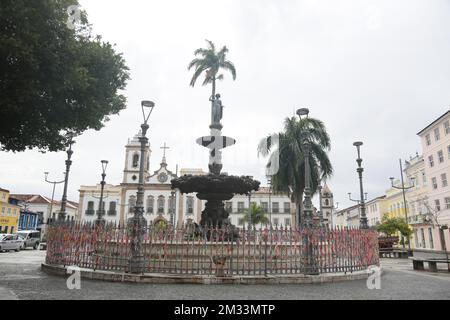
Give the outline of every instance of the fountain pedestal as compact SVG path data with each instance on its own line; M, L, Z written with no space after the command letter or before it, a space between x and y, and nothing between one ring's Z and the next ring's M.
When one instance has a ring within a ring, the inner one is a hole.
M172 185L172 189L179 189L181 193L189 193L196 192L199 199L206 201L205 208L202 212L200 226L213 226L222 227L231 225L228 218L230 214L225 210L223 201L231 200L235 194L247 194L253 190L258 191L260 182L246 176L240 177L221 174L222 167L221 156L222 149L235 144L237 140L221 135L222 125L220 122L223 112L220 96L218 93L215 97L211 97L212 107L212 124L209 126L211 135L198 138L196 142L200 145L209 149L209 174L202 176L187 175L171 181Z

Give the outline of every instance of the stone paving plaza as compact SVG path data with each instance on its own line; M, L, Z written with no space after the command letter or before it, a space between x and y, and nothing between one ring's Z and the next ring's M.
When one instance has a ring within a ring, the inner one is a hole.
M48 275L41 271L40 266L45 257L45 251L26 250L19 252L6 252L0 253L0 300L6 299L131 299L202 299L215 298L221 300L233 299L280 300L305 299L323 299L327 300L340 299L450 299L450 274L442 272L438 273L418 272L412 270L412 264L409 260L382 259L383 272L380 290L368 290L366 284L366 280L310 285L163 285L145 284L111 283L101 281L81 280L81 290L69 290L66 285L66 278Z

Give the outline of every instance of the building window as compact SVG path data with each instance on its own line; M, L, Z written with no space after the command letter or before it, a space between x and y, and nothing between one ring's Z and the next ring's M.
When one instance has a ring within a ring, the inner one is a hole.
M441 177L442 187L447 187L448 185L447 176L444 172L444 174L441 174Z
M421 247L419 245L419 241L417 231L417 229L414 229L414 233L415 247L417 248Z
M450 160L450 144L448 147L447 145L448 157Z
M434 159L432 155L430 155L429 158L429 163L430 167L434 167Z
M244 202L238 202L238 213L243 213L244 211Z
M157 202L158 210L158 214L163 214L165 210L165 200L164 196L159 196Z
M273 224L276 226L278 226L279 222L279 218L274 218L273 220Z
M114 201L110 201L109 204L108 215L116 215L117 211L116 210L116 202Z
M450 121L447 120L444 124L444 130L446 135L450 134Z
M154 212L154 197L152 196L148 196L147 199L147 213L149 214L153 214Z
M139 157L139 156L136 152L133 156L132 161L132 165L135 169L136 168L138 167Z
M88 201L87 210L85 212L86 215L93 215L94 213L94 201Z
M175 202L175 197L176 196L172 195L169 197L168 210L170 214L174 214L175 212L176 205ZM170 222L173 224L173 221ZM172 217L171 218L172 220Z
M436 211L440 211L441 210L440 201L441 200L437 199L435 201L435 209Z
M132 213L134 209L134 208L136 205L136 196L133 195L129 197L129 212Z
M325 199L325 206L329 206L329 199Z
M188 196L186 200L187 215L188 214L193 214L194 212L194 197L192 196Z
M290 226L290 218L285 218L285 226Z
M233 205L233 203L229 201L230 202L226 202L225 208L228 213L232 213Z
M279 213L279 203L277 202L273 202L272 207L273 214L274 213Z
M290 213L290 202L284 202L284 213Z
M450 209L450 197L446 197L444 200L446 209Z
M438 157L439 163L443 163L444 161L444 155L442 150L438 151Z
M261 208L264 213L268 213L268 202L262 202L261 204Z
M421 233L421 241L422 239L421 243L422 241L421 247L425 248L426 246L424 231L424 229L422 228L420 229Z
M437 189L438 187L437 180L434 176L432 179L432 183L433 189Z
M439 141L440 139L440 132L439 128L435 128L434 131L435 141Z
M432 228L428 228L429 236L429 241L431 250L432 249L434 248L433 236L432 232Z
M429 146L431 145L431 141L430 134L428 134L425 136L426 140L426 145Z

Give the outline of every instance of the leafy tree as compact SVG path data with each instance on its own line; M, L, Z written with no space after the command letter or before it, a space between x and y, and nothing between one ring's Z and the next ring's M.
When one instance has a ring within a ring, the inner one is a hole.
M310 177L312 194L316 193L321 180L326 178L332 175L333 169L327 153L331 147L330 138L322 121L312 118L301 118L294 117L285 119L284 131L278 133L278 140L275 140L272 135L262 139L258 146L258 154L264 156L270 156L268 166L269 168L275 156L279 158L279 171L272 176L272 184L274 192L281 192L289 194L292 200L297 206L297 216L301 211L305 186L305 152L306 144L310 145L310 155L309 160L311 176Z
M107 42L103 42L99 36L92 36L85 12L81 12L80 19L71 29L68 24L68 7L78 4L77 0L2 0L0 11L0 120L0 150L19 151L36 147L43 151L55 151L64 149L68 141L67 132L78 134L88 129L100 130L111 115L116 114L126 106L126 98L118 92L125 88L129 75L122 55L115 52L113 45Z
M375 227L377 231L386 234L387 236L391 236L398 232L400 232L401 235L407 239L411 239L410 238L412 234L412 230L406 222L404 218L398 217L388 218L386 215L382 220L381 224Z
M226 54L229 52L225 45L218 52L213 42L206 40L208 47L198 49L194 52L195 56L199 56L191 61L188 67L188 70L195 68L195 70L192 78L190 84L193 88L200 74L205 73L205 78L202 85L212 84L212 96L215 96L216 88L216 80L223 80L223 74L217 75L221 68L222 69L229 71L232 75L234 81L236 78L236 70L234 64L230 61L226 59Z
M255 203L251 203L250 208L247 209L243 212L245 212L244 217L240 220L247 223L251 220L252 225L265 224L269 223L269 220L264 212L260 206L259 206Z

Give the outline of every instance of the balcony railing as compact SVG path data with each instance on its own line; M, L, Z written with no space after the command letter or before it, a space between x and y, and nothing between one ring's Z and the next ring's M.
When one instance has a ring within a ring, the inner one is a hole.
M88 209L86 210L85 211L85 215L94 215L95 214L95 210L93 209Z
M117 211L115 210L108 210L107 213L109 216L115 216L117 213Z

